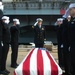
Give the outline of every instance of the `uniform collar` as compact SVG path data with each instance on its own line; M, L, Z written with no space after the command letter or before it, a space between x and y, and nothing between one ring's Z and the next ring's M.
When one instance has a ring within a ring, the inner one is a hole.
M41 27L42 29L42 24L40 27L38 24L39 29Z

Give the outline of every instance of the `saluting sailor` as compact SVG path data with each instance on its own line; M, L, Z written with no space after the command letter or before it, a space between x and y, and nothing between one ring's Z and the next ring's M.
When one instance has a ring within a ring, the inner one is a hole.
M33 25L35 36L34 34L34 39L35 47L42 48L43 48L44 44L44 40L46 40L45 37L45 27L42 25L43 19L39 18L35 21L37 21L34 25L34 27Z
M1 43L2 41L3 29L2 19L3 15L4 6L1 0L0 3L0 74L4 74L7 75L7 72L3 71L2 70L2 59L3 61L2 54L2 44ZM3 66L5 66L4 64Z
M19 29L20 23L19 19L13 19L13 23L14 23L12 27L10 28L11 38L11 47L12 51L11 58L11 66L12 68L16 68L18 66L17 62L18 52L18 46L19 34Z
M63 18L58 18L56 23L56 27L55 27L57 32L57 36L58 48L58 55L59 65L62 69L64 67L63 64L64 66L63 61L63 46L62 35L63 37L62 32L62 28Z
M64 22L66 24L68 24L66 28L67 28L66 31L67 29L68 38L70 51L71 59L71 65L72 75L75 75L75 3L71 3L73 4L70 4L68 9L66 11L65 15L63 17L67 18L70 14L71 18L69 21L69 23L66 19ZM68 60L68 57L67 58Z
M2 19L2 24L3 26L2 31L3 29L2 34L2 40L3 44L2 51L2 56L1 69L2 72L7 74L11 73L6 69L6 62L9 49L10 38L10 34L9 23L10 21L8 16L3 16Z

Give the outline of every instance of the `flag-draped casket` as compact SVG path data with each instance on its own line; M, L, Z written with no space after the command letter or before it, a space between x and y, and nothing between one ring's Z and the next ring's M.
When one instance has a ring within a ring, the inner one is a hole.
M34 48L34 50L33 48L21 63L15 70L14 75L62 75L62 71L56 62L53 57L49 52L47 52L49 51L44 48Z

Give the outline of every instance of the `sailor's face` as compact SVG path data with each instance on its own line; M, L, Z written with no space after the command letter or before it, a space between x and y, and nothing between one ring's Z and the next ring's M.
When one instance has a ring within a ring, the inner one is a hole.
M14 22L14 27L16 24L16 22Z
M58 21L57 24L60 25L62 24L62 21Z
M1 20L4 22L5 22L5 20Z
M37 23L39 24L37 25L42 25L42 21L41 21Z
M69 11L69 12L71 16L75 15L75 6L73 9L72 7Z
M70 21L71 19L71 17L68 17L67 20Z

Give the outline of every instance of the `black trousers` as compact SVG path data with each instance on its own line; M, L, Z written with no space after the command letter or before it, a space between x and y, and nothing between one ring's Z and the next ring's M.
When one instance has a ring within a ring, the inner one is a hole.
M63 59L64 61L63 56L63 48L60 47L62 46L58 44L58 55L59 65L60 67L64 67L64 62Z
M71 72L71 63L70 54L69 47L66 45L64 45L63 52L64 65L66 75L69 75Z
M2 58L1 60L2 56L2 50L1 39L0 42L0 71L1 69L1 64Z
M70 49L71 55L71 63L72 75L75 75L75 44L72 44Z
M5 42L3 42L2 53L2 60L1 65L1 69L3 72L6 68L6 62L9 49L9 43Z
M18 51L18 43L16 42L12 42L11 45L12 52L11 57L11 65L16 65L17 63Z
M35 47L38 48L43 48L44 46L44 44L42 42L41 44L35 43Z

